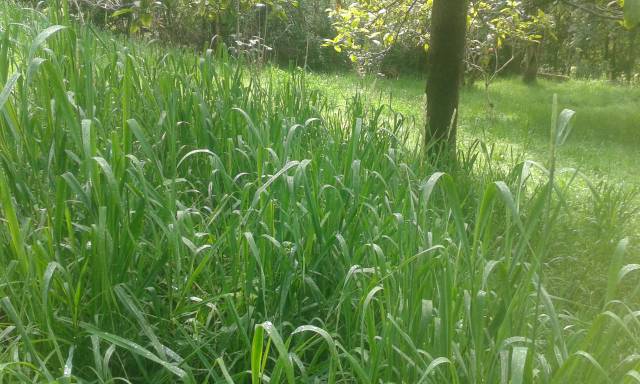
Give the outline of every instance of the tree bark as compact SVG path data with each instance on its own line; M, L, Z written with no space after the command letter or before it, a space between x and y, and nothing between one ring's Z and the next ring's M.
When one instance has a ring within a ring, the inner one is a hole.
M638 30L637 28L629 32L629 47L627 53L627 59L625 71L626 79L627 83L631 84L633 80L635 64L636 64L636 39L638 34Z
M613 81L617 80L618 74L618 67L617 58L619 53L618 52L618 46L617 39L613 39L613 46L611 54L610 75L610 80Z
M427 97L427 123L425 131L425 146L428 156L433 159L454 159L456 152L456 138L459 97L459 90L464 74L463 61L464 57L468 4L468 0L434 0L431 18L431 37L429 57L429 68L426 91Z
M538 50L539 48L537 43L531 43L527 48L525 56L525 67L523 75L523 81L527 84L532 84L537 81L537 77L539 65L538 58Z

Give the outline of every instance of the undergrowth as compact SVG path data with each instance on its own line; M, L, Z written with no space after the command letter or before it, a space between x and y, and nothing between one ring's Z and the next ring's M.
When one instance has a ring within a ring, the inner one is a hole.
M55 5L42 14L6 3L0 6L2 25L0 53L0 201L2 208L0 228L0 379L7 382L236 382L487 383L640 381L637 349L640 342L639 312L627 305L629 294L619 288L640 266L623 264L626 241L615 228L625 214L614 204L625 199L606 187L593 189L590 205L616 248L596 311L586 318L555 310L559 299L545 288L545 267L559 245L572 173L556 170L553 148L547 165L522 160L508 171L492 166L483 143L460 154L459 165L445 173L427 164L410 140L403 116L371 108L365 99L356 96L342 109L334 108L320 91L307 89L304 74L297 71L278 77L259 76L221 51L198 54L118 39L86 27L74 26Z

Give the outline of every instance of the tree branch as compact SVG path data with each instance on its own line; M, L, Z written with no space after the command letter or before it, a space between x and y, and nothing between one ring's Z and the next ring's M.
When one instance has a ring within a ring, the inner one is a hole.
M597 17L609 20L621 21L623 19L622 15L614 15L610 14L602 13L590 7L580 4L575 3L569 0L561 0L561 2L567 5L580 10Z

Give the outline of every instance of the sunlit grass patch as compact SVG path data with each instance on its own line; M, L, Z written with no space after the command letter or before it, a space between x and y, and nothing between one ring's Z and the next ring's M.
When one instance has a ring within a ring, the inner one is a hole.
M572 175L546 156L535 163L493 147L489 136L483 141L464 140L458 166L444 173L425 162L412 134L421 120L403 112L422 103L409 92L389 101L383 92L360 95L327 76L334 88L319 90L323 77L290 70L271 75L229 58L223 51L195 53L118 38L69 23L55 6L48 9L50 23L68 28L50 28L46 19L4 2L2 18L22 23L19 32L0 36L6 72L0 104L0 264L0 377L7 382L229 382L422 382L619 382L637 376L638 314L632 309L638 293L626 289L636 278L638 267L624 259L632 245L622 237L633 206L626 192L603 184L580 197L594 223L588 228L573 206ZM572 264L568 250L575 244L609 255L596 277L584 276L585 286L598 284L589 300L565 296L566 287L547 275L557 264ZM551 99L544 97L545 125L538 134L548 138ZM518 120L507 116L503 123L519 130ZM572 308L566 300L590 307L588 311ZM574 224L582 231L568 242Z

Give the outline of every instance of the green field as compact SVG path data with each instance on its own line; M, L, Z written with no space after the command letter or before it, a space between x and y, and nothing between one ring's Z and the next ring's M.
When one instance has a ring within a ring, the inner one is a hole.
M497 80L488 89L493 108L488 108L486 94L480 81L473 87L464 87L462 95L461 125L462 137L467 146L478 138L490 145L512 148L519 155L538 160L545 160L547 156L552 95L558 94L560 108L569 108L577 112L573 122L574 130L567 146L560 154L562 166L576 168L595 179L604 179L634 185L640 185L640 175L637 171L637 164L640 159L640 91L639 87L610 85L605 81L581 81L573 80L567 83L558 83L542 80L535 86L526 86L518 78ZM362 78L347 74L311 74L308 79L310 85L323 90L336 105L343 103L346 95L365 94L372 103L387 104L391 100L393 110L416 121L416 132L424 123L424 97L425 79L412 77L390 80L375 78Z
M117 37L73 24L54 8L46 15L5 2L0 5L0 213L0 380L4 382L114 383L316 383L630 383L640 379L638 290L637 165L640 136L640 90L595 83L540 84L531 89L514 80L499 80L492 89L493 111L487 112L484 92L476 88L464 92L461 115L462 142L458 165L444 170L427 163L419 146L424 81L417 79L362 81L352 76L256 68L219 52L193 52ZM557 150L557 162L550 161L549 134L552 94L558 93L561 107L577 110L572 135ZM561 169L576 166L586 177Z

